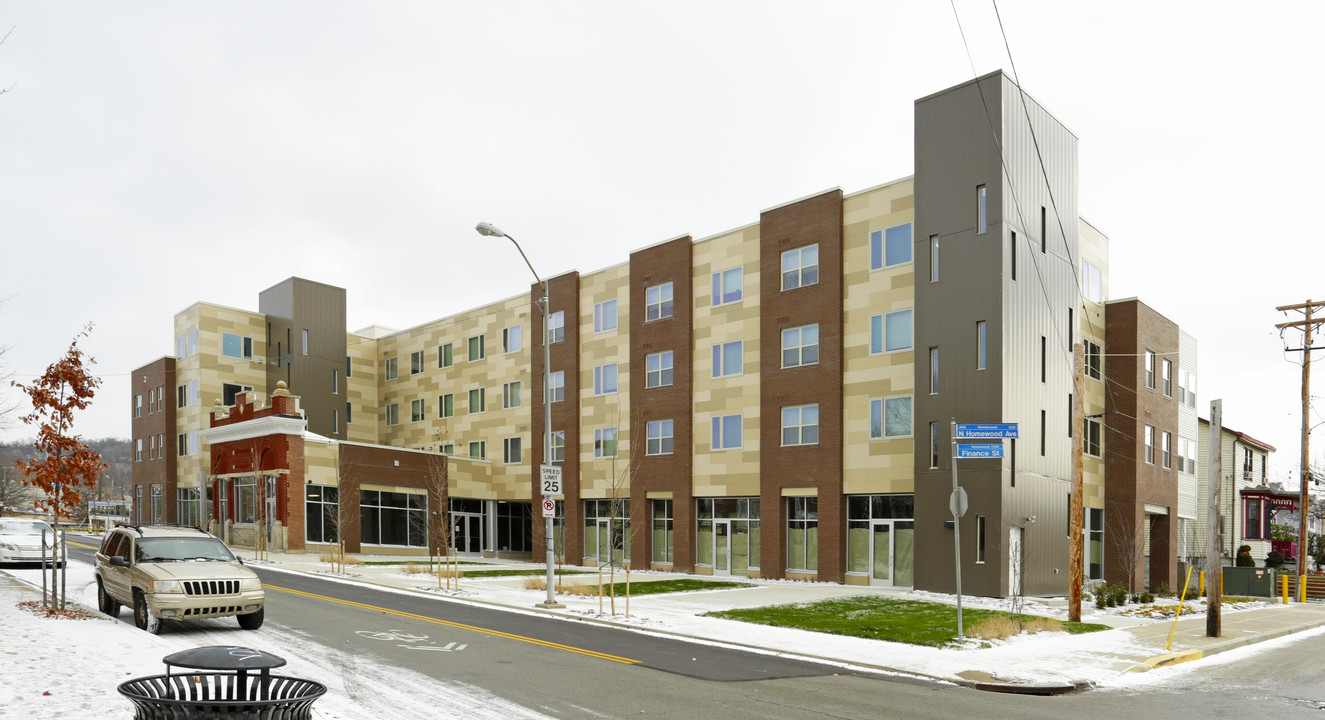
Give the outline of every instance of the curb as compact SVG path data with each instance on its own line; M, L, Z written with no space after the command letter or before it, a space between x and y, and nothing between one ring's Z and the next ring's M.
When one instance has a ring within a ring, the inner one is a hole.
M1224 652L1280 638L1325 626L1325 619L1318 621L1303 623L1233 639L1220 640L1205 648L1169 653L1148 659L1131 668L1128 672L1142 672L1201 659Z

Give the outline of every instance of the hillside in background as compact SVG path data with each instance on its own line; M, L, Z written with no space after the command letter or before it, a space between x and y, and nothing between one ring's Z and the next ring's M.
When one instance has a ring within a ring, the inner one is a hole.
M132 460L132 448L130 439L105 438L85 441L91 449L101 454L103 460L108 466L103 474L99 488L85 495L87 500L129 498L131 494ZM22 475L14 466L15 461L31 459L35 452L31 439L7 442L0 442L0 502L12 506L21 506L28 503L20 502L19 497L23 492Z

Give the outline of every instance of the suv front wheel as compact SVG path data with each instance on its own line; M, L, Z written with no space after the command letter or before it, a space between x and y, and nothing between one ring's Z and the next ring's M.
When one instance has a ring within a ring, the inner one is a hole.
M245 630L257 630L262 626L264 619L265 607L249 614L239 615L237 617L240 627Z
M154 635L159 634L161 627L161 621L151 614L145 596L141 590L134 590L134 618L135 624L139 629L144 630Z
M99 608L103 613L113 618L118 618L120 611L120 605L106 591L102 580L98 577L97 582L97 593Z

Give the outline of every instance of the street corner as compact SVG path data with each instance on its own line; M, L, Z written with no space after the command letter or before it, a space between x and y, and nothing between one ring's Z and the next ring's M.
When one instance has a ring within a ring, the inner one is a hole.
M1187 651L1169 653L1151 658L1139 663L1131 668L1129 672L1145 672L1150 670L1174 665L1201 659L1204 655L1203 650L1191 650Z

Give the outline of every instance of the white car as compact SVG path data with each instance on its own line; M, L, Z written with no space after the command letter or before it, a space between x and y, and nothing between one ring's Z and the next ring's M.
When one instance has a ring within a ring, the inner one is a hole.
M45 535L47 562L51 562L51 558L58 558L63 548L56 543L54 529L43 520L25 518L0 518L0 563L41 563L43 558L43 530Z

